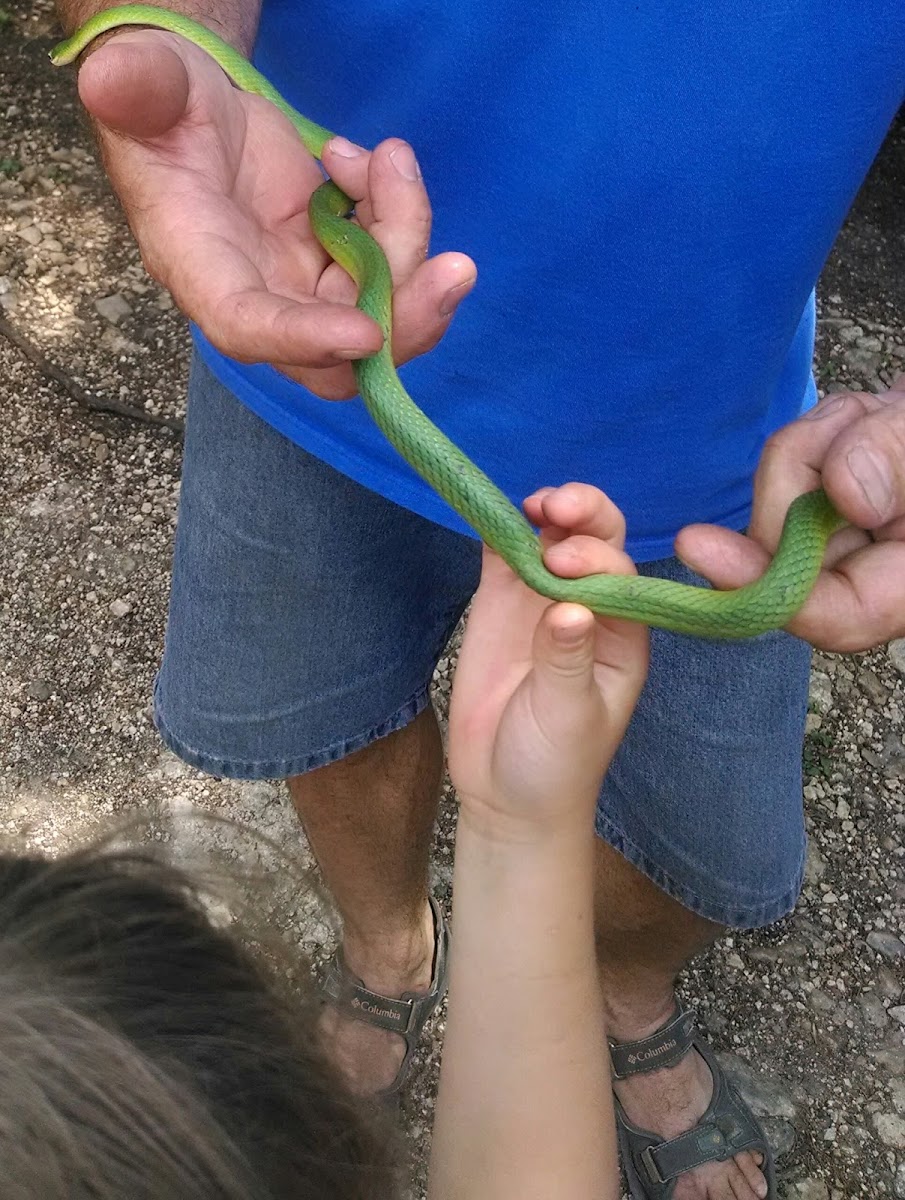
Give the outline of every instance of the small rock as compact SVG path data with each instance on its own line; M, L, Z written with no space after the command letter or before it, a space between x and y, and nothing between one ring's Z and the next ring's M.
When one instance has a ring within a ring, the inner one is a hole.
M777 1160L782 1159L791 1152L795 1145L796 1137L794 1126L788 1121L779 1118L765 1117L760 1120L764 1132Z
M887 1011L878 997L868 993L863 993L858 999L858 1004L867 1022L877 1029L884 1029L887 1023Z
M879 967L875 974L875 982L880 994L891 1000L899 1000L903 994L902 985L894 971L884 964Z
M836 1001L825 992L819 989L815 989L808 995L808 1002L810 1006L814 1011L822 1013L833 1013L836 1007Z
M905 638L899 638L889 643L887 650L888 655L894 667L905 675Z
M881 356L878 352L862 349L859 345L847 356L847 366L850 372L868 380L877 373L881 365Z
M895 960L905 957L905 944L894 934L888 931L874 930L867 936L867 944L888 959Z
M131 576L136 570L138 565L138 561L134 556L127 554L117 555L112 564L113 569L121 579L125 579Z
M811 707L823 716L833 707L833 697L832 684L828 674L815 670L811 672L809 698Z
M858 679L859 686L873 703L878 706L884 705L889 697L889 691L873 670L866 668L859 672Z
M905 1163L900 1163L897 1168L894 1180L894 1195L897 1200L905 1200Z
M905 1025L905 1006L895 1006L888 1009L889 1016L902 1025Z
M807 846L805 870L805 882L811 886L821 879L827 868L826 862L812 839Z
M838 336L840 341L847 344L852 344L857 342L864 334L863 328L857 325L847 324L839 329Z
M771 963L776 962L795 962L807 957L810 949L804 942L791 936L777 946L764 947L754 946L748 946L747 951L748 957L755 961Z
M52 685L46 680L34 680L27 685L26 690L27 695L32 699L38 701L45 701L50 698L52 691Z
M32 246L38 245L42 240L43 236L38 228L33 225L29 225L24 228L18 230L18 236L28 244Z
M100 316L115 326L132 313L132 308L121 294L117 293L97 300L93 304Z
M893 1149L905 1150L905 1119L899 1115L878 1113L873 1116L873 1124L878 1136L883 1144Z
M905 1077L905 1049L885 1050L869 1050L870 1058L874 1060L880 1067L894 1077Z
M732 1082L757 1117L768 1116L793 1120L796 1115L796 1105L789 1093L774 1079L761 1071L755 1071L742 1059L732 1054L720 1054L718 1058Z
M114 617L121 618L129 614L132 610L132 605L127 601L120 599L116 599L109 605L109 610ZM905 946L903 946L903 953L905 953Z
M787 1192L788 1200L829 1200L829 1192L826 1184L821 1180L814 1178L809 1178L797 1182L791 1185Z

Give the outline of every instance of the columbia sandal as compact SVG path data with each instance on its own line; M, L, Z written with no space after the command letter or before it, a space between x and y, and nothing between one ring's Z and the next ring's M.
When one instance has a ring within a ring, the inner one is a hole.
M693 1013L678 1006L676 1012L667 1024L648 1038L628 1043L610 1042L613 1079L617 1080L674 1065L695 1049L702 1056L713 1077L713 1098L697 1126L670 1141L634 1125L628 1118L618 1098L614 1098L621 1159L631 1197L635 1200L672 1200L678 1177L708 1162L725 1162L744 1150L763 1155L762 1169L768 1184L767 1200L777 1200L777 1190L773 1152L762 1128L730 1082L713 1053L697 1032Z
M429 898L434 920L435 944L431 983L427 993L404 993L400 998L390 998L371 991L346 966L340 946L328 963L321 986L322 997L345 1016L400 1035L405 1043L405 1054L393 1083L374 1098L379 1102L392 1102L408 1081L414 1055L423 1029L440 1004L447 991L449 927L438 901L433 896Z

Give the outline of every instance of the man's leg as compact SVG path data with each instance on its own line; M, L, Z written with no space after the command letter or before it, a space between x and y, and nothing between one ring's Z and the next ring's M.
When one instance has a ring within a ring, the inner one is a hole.
M427 900L428 861L443 765L442 743L435 715L430 705L410 724L337 763L289 780L290 792L327 885L343 918L343 956L350 970L374 992L392 997L428 990L435 944L434 922ZM356 1090L368 1095L391 1085L405 1052L401 1037L340 1015L334 1008L325 1009L322 1026L336 1060Z
M235 400L197 360L193 367L166 650L155 690L155 720L166 744L188 762L212 774L234 778L285 778L344 924L344 959L370 989L386 996L427 989L435 938L427 897L427 863L440 781L442 747L427 693L433 667L478 581L480 544L429 523L357 485L293 445ZM403 1052L402 1038L331 1017L338 1054L351 1065L365 1091L391 1082Z
M598 958L609 1037L624 1043L647 1038L667 1023L675 1010L675 981L683 966L720 936L721 927L695 915L663 893L607 844L598 844L597 929ZM676 1066L639 1075L614 1083L616 1093L631 1122L668 1140L692 1128L706 1111L712 1096L712 1078L702 1058L693 1051ZM733 1163L705 1165L677 1182L674 1200L749 1200L766 1195L764 1175L758 1170L759 1158L749 1153L738 1155Z
M801 791L801 751L809 672L809 648L783 634L737 643L704 642L653 631L651 673L626 738L605 780L598 812L597 945L609 1034L617 1043L644 1039L667 1023L675 1008L675 978L689 960L712 943L726 927L754 927L771 923L792 908L800 886L804 849ZM713 1082L704 1060L692 1051L676 1065L616 1081L616 1094L632 1123L669 1140L695 1125L710 1103ZM679 1178L674 1200L751 1200L765 1193L765 1180L751 1155L740 1155L726 1164L709 1164ZM693 583L691 574L671 561L642 567L645 572Z

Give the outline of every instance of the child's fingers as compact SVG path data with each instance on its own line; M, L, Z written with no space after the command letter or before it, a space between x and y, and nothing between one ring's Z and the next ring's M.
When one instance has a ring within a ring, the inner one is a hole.
M616 505L599 489L590 485L578 483L569 483L556 488L542 488L525 501L524 510L528 519L542 530L545 543L549 544L574 534L583 534L610 542L621 549L624 544L625 526L623 515Z
M620 548L595 536L583 534L573 534L546 546L544 550L544 562L548 569L562 578L573 579L595 574L636 574L636 568L630 557Z

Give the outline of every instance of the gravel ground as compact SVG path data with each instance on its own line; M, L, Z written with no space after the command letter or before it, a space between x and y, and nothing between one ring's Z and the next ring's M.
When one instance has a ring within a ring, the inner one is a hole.
M310 866L282 787L271 783L237 784L205 778L162 751L149 720L149 695L162 638L180 461L179 425L187 362L186 332L168 297L146 277L121 215L107 191L76 107L70 72L54 72L45 56L57 33L49 4L40 0L0 9L0 368L2 493L0 497L0 662L0 827L13 842L55 851L132 817L136 837L167 841L185 859L253 871L262 914L317 956L333 937L329 913L301 878ZM690 971L685 990L782 1151L783 1195L800 1200L905 1196L905 746L905 642L865 656L815 656L804 791L811 847L806 888L795 916L770 929L726 940ZM905 125L900 121L890 138L822 280L818 372L824 390L856 385L877 390L905 367L905 223ZM442 1022L438 1024L405 1111L415 1158L413 1196L420 1196ZM446 795L432 863L438 894L449 900L454 815ZM436 701L444 711L455 646L437 670ZM119 406L134 410L124 417L97 410Z

